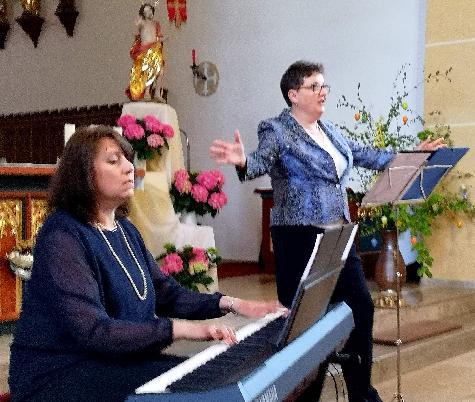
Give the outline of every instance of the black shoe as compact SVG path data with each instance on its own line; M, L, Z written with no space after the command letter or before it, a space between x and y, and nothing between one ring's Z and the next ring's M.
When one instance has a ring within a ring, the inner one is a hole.
M346 363L351 364L361 364L361 359L359 355L346 353L334 352L329 357L329 362L332 363L340 364L341 365Z

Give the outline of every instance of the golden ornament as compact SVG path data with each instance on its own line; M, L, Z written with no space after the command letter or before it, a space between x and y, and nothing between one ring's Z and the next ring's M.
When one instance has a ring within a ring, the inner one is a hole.
M24 11L25 11L33 15L39 15L41 4L41 0L20 0L20 3Z
M130 96L132 100L138 100L142 98L146 88L151 85L162 71L164 62L162 50L162 42L157 42L151 46L151 47L141 54L135 59L131 70L129 91L130 89Z
M8 22L7 15L7 5L6 0L0 0L0 23L6 23Z

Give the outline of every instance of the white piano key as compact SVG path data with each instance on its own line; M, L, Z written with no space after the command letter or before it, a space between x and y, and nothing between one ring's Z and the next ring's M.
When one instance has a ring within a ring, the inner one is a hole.
M159 376L155 378L135 390L136 394L153 393L162 393L167 391L167 387L212 359L227 350L231 346L224 343L220 343L209 347L193 356ZM282 309L275 313L271 313L239 329L236 333L236 337L238 342L251 335L272 321L283 315L285 310Z

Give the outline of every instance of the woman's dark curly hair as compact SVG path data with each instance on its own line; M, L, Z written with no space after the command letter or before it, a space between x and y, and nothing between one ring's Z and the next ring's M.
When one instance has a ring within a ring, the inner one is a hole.
M288 96L288 92L292 89L297 90L302 86L305 78L310 76L315 73L319 73L323 74L324 70L323 64L319 63L314 63L301 60L293 63L294 64L290 65L283 75L280 82L280 86L282 94L288 106L291 106L291 102Z
M100 140L104 138L110 138L116 141L129 161L133 161L133 149L129 143L111 127L101 125L78 128L67 143L54 174L50 181L48 198L49 210L60 208L71 214L83 223L94 222L97 214L97 200L95 184L94 163ZM117 216L127 216L128 210L126 202L117 209Z

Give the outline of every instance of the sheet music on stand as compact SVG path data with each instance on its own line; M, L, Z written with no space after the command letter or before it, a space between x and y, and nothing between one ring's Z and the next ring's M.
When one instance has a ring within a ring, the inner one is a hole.
M375 183L362 200L361 206L376 206L391 203L393 204L404 203L410 204L424 201L431 193L439 182L448 172L465 154L469 148L441 148L434 152L412 151L398 153L381 175L378 178Z
M441 148L433 152L424 152L416 151L398 153L386 169L378 178L376 182L362 200L361 207L377 206L385 204L413 204L422 202L429 196L440 181L448 172L467 152L469 148ZM402 275L399 266L399 262L396 256L396 303L397 337L396 341L397 349L397 391L392 399L400 402L404 402L401 392L401 372L400 365L401 355L400 350L402 342L400 331L400 305L401 299L400 295L401 289L400 279Z

